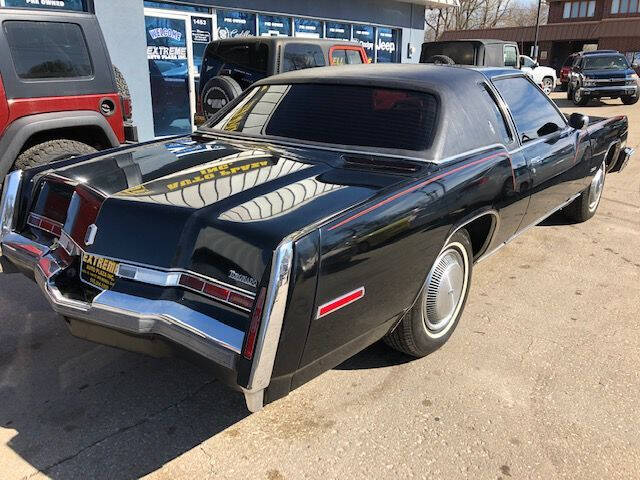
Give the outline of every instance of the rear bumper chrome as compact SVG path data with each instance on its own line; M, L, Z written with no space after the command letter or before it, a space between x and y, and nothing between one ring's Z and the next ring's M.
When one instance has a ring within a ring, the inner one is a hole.
M21 181L21 172L13 172L7 179L0 204L0 258L2 267L8 266L33 276L54 311L63 316L77 321L130 335L143 337L158 336L175 343L231 371L237 371L237 363L241 356L245 333L218 320L173 301L149 299L111 290L104 290L90 302L80 301L68 297L56 286L56 278L63 273L68 266L51 250L51 246L41 244L15 232L15 217ZM270 383L282 326L287 298L293 253L292 239L286 239L274 253L272 271L248 382L242 385L233 385L243 391L249 410L253 412L262 409L265 390Z
M52 255L47 255L39 259L34 272L35 279L54 310L63 316L137 335L157 335L170 340L230 370L234 370L237 356L241 352L244 332L228 326L210 317L172 301L151 300L113 291L104 291L97 295L91 303L69 299L63 295L52 280L63 269Z

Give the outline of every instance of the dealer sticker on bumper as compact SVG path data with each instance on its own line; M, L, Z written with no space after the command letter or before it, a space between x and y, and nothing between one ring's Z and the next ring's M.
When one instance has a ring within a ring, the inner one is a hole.
M117 269L119 264L117 262L85 253L82 257L81 266L81 279L85 282L93 286L102 290L109 290L115 285Z

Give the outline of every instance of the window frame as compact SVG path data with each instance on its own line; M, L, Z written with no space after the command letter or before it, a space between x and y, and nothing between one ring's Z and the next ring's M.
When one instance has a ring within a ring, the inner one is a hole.
M333 60L333 53L337 50L345 50L345 65L349 65L348 61L348 57L346 53L347 50L358 51L360 55L363 64L368 64L368 59L363 58L363 53L361 47L352 45L334 45L329 48L328 58L329 62L329 66L336 66Z
M15 18L4 21L1 25L2 33L6 40L8 56L14 69L15 76L19 82L24 83L67 82L79 82L90 81L96 78L96 67L94 61L91 47L87 39L83 25L78 22L57 20L53 21L44 21ZM61 77L45 77L33 78L23 77L18 71L14 53L12 49L7 28L12 23L54 24L63 25L72 25L79 31L89 63L91 71L90 75L84 75Z
M480 88L483 88L487 93L496 106L503 119L505 125L507 129L507 133L510 141L504 145L508 151L509 150L516 145L519 145L518 133L509 109L506 103L497 90L492 81L490 82L484 81L479 84Z
M545 140L561 133L568 127L568 122L565 115L553 101L526 75L512 74L502 75L492 78L491 81L493 87L506 107L516 135L518 148L523 148ZM518 128L512 110L506 101L494 83L515 78L523 78L531 85L538 90L540 95L546 100L559 115L564 123L557 131L529 140L531 141L524 142L522 138L522 132Z

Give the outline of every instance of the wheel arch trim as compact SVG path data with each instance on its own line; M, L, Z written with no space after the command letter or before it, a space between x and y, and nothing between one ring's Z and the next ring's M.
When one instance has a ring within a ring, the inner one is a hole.
M498 211L492 208L488 208L488 209L465 216L462 220L454 224L444 243L444 247L457 232L483 217L488 216L492 216L492 223L486 238L477 254L473 255L473 263L475 264L487 251L499 229L500 225L500 216Z
M10 170L24 145L33 135L51 130L74 127L98 127L103 131L112 148L120 145L117 136L105 118L97 112L89 110L82 110L78 111L53 112L41 114L29 115L16 120L8 126L0 141L0 178L4 177Z

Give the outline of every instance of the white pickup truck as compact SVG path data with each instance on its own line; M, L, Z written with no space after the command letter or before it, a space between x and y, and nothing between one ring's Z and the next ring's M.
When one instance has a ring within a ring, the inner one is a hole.
M542 66L526 55L520 55L520 60L521 70L531 77L536 84L540 85L544 92L548 95L554 90L557 84L557 77L556 72L553 68Z

